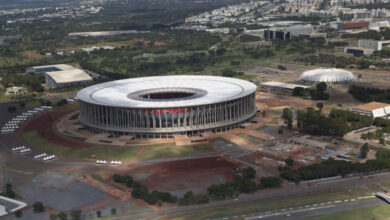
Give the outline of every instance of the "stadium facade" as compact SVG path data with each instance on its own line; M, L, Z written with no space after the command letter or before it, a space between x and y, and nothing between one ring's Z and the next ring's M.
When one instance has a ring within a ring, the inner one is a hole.
M128 135L138 138L166 138L184 134L191 136L207 131L218 132L226 131L237 127L244 122L250 120L256 113L255 97L256 85L247 81L231 78L211 76L179 75L181 76L166 76L135 78L104 83L88 87L80 91L77 95L80 101L80 122L94 132L107 132L119 135Z

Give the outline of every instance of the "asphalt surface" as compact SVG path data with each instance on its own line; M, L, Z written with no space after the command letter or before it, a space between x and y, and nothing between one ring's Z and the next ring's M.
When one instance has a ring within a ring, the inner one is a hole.
M249 218L247 219L250 220L262 219L271 220L278 220L283 219L288 217L290 219L302 219L300 218L319 216L332 214L333 213L345 211L360 208L382 204L384 203L383 201L379 200L370 200L372 201L368 201L356 203L340 205L327 207L313 209L299 210L294 212L290 212L290 213L286 212L283 213L266 216L257 216ZM288 216L287 217L287 213L290 215Z

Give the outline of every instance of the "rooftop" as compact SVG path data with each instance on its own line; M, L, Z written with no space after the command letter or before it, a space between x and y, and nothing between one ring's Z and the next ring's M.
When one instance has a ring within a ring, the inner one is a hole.
M297 84L286 83L282 82L268 81L270 82L265 82L260 84L266 86L278 87L282 88L293 89L297 87L308 88L310 88L310 86L301 85Z
M46 72L46 74L52 78L56 83L66 83L82 81L87 81L92 80L91 76L90 76L82 70L75 68L72 69L57 71Z

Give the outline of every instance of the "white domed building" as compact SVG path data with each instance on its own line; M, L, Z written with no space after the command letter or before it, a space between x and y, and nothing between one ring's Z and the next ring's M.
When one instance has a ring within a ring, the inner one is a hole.
M319 82L334 83L349 83L357 80L356 76L352 73L352 72L341 69L333 68L328 69L324 68L317 68L319 69L315 69L303 72L301 76L297 79L300 81L305 82L317 83Z

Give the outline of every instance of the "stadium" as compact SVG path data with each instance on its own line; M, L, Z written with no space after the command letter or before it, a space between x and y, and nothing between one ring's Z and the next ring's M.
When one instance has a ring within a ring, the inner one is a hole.
M80 122L94 132L107 132L119 135L128 135L138 138L169 138L178 135L184 135L195 136L206 131L215 132L226 131L237 127L244 122L252 118L256 113L255 97L256 85L250 82L239 79L211 76L180 75L182 76L166 76L135 78L108 82L88 87L78 92L77 96L80 101Z
M331 68L332 69L319 68L315 69L304 72L299 78L298 80L304 82L308 82L315 83L319 82L334 83L349 83L356 80L356 77L352 72L341 69Z

